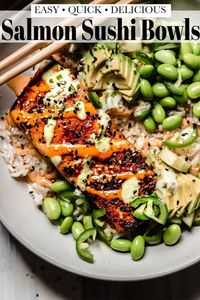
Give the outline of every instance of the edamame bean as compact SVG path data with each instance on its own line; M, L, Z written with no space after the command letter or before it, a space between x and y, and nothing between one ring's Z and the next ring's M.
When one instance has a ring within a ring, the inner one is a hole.
M190 79L194 74L194 72L185 65L181 65L180 70L181 77L183 81Z
M160 62L165 64L166 63L170 64L175 66L176 64L176 60L175 56L170 52L172 51L166 50L159 50L161 51L157 51L155 54L155 59Z
M163 98L168 96L169 94L169 92L165 85L162 83L158 82L154 84L152 88L153 90L153 92L156 97Z
M71 190L72 188L71 184L65 181L57 181L53 183L51 187L52 191L57 192L55 193L60 193L67 190Z
M193 77L192 81L193 79L193 82L200 82L200 70L198 70Z
M184 62L189 68L194 69L195 69L195 70L200 68L200 56L194 55L196 54L188 53L183 55L183 60Z
M200 56L200 46L198 42L193 42L195 41L191 42L192 53L198 56L199 54Z
M191 84L190 84L187 89L187 92L190 99L196 99L200 97L200 82L195 82Z
M69 232L72 226L73 222L73 218L71 216L67 216L63 221L60 226L60 232L63 234L65 234Z
M185 43L181 43L180 51L179 55L182 60L183 60L183 56L188 53L192 53L191 43L187 43L183 42Z
M150 78L154 71L154 66L152 65L147 64L147 65L140 66L142 67L139 69L139 72L142 78L146 79Z
M89 216L84 216L83 219L83 225L85 229L86 230L94 227L93 224L92 219L92 215L87 215Z
M149 133L153 133L155 131L156 127L156 125L152 117L151 116L147 117L144 121L143 124L145 128Z
M176 68L172 65L165 63L167 64L162 64L158 66L157 71L160 75L166 79L168 79L174 81L178 78L178 72Z
M151 104L149 102L145 102L141 100L140 100L137 106L135 106L133 114L134 118L139 121L145 118L150 112L151 108Z
M143 78L140 82L140 90L142 95L144 99L149 101L153 99L153 91L151 85L148 80L144 79Z
M152 110L152 114L153 118L154 119L156 123L162 123L164 120L166 116L165 111L162 106L158 103L154 104L154 106Z
M200 101L198 101L198 102L194 104L193 108L193 112L195 116L195 117L200 118Z
M168 108L174 108L176 106L176 102L174 98L169 96L167 97L166 97L160 100L160 102L159 102L163 107Z
M186 87L182 95L174 95L174 97L177 103L180 104L185 104L187 102L188 98L187 90Z
M73 203L65 202L67 201L60 200L60 203L62 215L66 217L67 216L73 215L72 214L74 210L74 206Z
M169 130L169 131L173 130L177 128L181 125L182 121L182 117L181 116L177 114L177 115L170 116L165 119L162 123L162 128L165 130Z
M133 239L131 247L131 251L132 259L136 261L142 258L144 254L145 250L145 242L144 238L140 235L137 236Z
M177 243L181 236L181 229L179 225L177 224L173 224L168 227L167 228L164 232L163 235L163 239L165 244L170 246L175 244Z
M77 239L80 235L80 234L84 232L85 230L81 222L75 221L72 226L71 229L72 235L75 240L77 240Z
M116 240L112 240L110 244L110 247L115 250L121 252L129 252L131 248L131 241L126 239L114 239Z
M43 202L43 207L44 211L47 215L50 220L56 220L60 217L61 213L61 207L59 203L56 199L52 198L45 198Z

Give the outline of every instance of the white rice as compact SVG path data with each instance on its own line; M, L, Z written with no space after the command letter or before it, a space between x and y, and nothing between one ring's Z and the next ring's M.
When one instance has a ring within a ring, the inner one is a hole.
M30 143L27 138L24 132L16 127L7 127L4 120L0 120L0 152L6 163L11 176L15 178L19 177L26 178L27 174L33 171L33 170L38 172L41 174L45 173L49 167L47 162L43 158L39 156L27 155L21 155L16 152L16 147L22 148L28 144L30 148ZM29 189L34 201L37 206L42 204L42 201L49 191L49 188L42 186L37 183L29 183Z

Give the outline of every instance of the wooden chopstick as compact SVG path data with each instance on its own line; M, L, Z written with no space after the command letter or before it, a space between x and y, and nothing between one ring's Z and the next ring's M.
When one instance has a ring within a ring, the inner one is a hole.
M53 42L51 43L47 46L39 51L35 53L30 57L26 58L25 60L21 62L17 65L0 76L0 85L1 85L7 82L16 76L27 70L40 62L68 44L69 44L69 41L65 41L63 42ZM4 68L5 69L13 64L29 55L42 47L43 47L48 44L44 42L38 42L40 43L35 42L37 43L29 43L16 51L5 59L0 63L0 70L1 72ZM119 4L128 4L133 3L131 2L138 3L142 1L140 0L121 0L116 3ZM105 0L96 0L92 2L90 3L92 4L101 4L105 3ZM116 2L116 0L110 0L108 4L112 4ZM71 22L68 18L67 23ZM60 23L66 24L65 21L63 22Z
M0 62L0 71L2 71L14 64L18 61L19 61L32 53L37 50L40 49L46 45L48 43L42 42L44 43L33 43L31 42L20 48L6 58Z

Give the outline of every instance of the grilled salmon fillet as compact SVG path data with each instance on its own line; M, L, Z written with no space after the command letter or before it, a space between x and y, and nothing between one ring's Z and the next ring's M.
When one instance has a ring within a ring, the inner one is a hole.
M134 149L134 145L130 144L112 122L109 116L101 109L96 109L88 99L88 95L85 89L70 71L69 69L65 69L57 63L45 70L38 72L15 102L11 110L11 115L14 121L20 128L24 129L26 134L32 143L38 150L43 155L49 158L59 171L66 179L83 192L94 206L106 209L106 215L108 223L119 232L133 232L137 229L141 222L133 217L133 209L129 204L135 197L152 193L156 183L156 176L152 169L145 162L145 158L138 152Z

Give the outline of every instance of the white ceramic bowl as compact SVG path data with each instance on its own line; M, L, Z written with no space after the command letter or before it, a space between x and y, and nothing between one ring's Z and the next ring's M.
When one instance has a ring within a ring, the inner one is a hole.
M89 264L79 259L75 249L75 243L71 235L61 235L57 227L52 225L44 214L36 207L28 193L27 187L25 183L11 178L4 162L2 158L0 161L0 219L5 226L10 232L14 236L25 246L33 252L44 259L59 267L72 272L89 277L110 280L122 280L127 281L147 279L165 275L182 269L199 261L200 255L200 245L199 241L200 233L200 227L192 228L191 232L184 232L180 242L176 245L172 247L168 247L163 244L152 247L147 247L145 257L136 263L132 260L130 254L123 254L115 252L99 241L90 247L94 254L95 260L95 264ZM0 91L1 96L0 103L0 112L2 113L8 110L15 99L14 94L5 86L1 86ZM0 51L0 58L6 56L16 48L16 45L10 45L1 46Z

